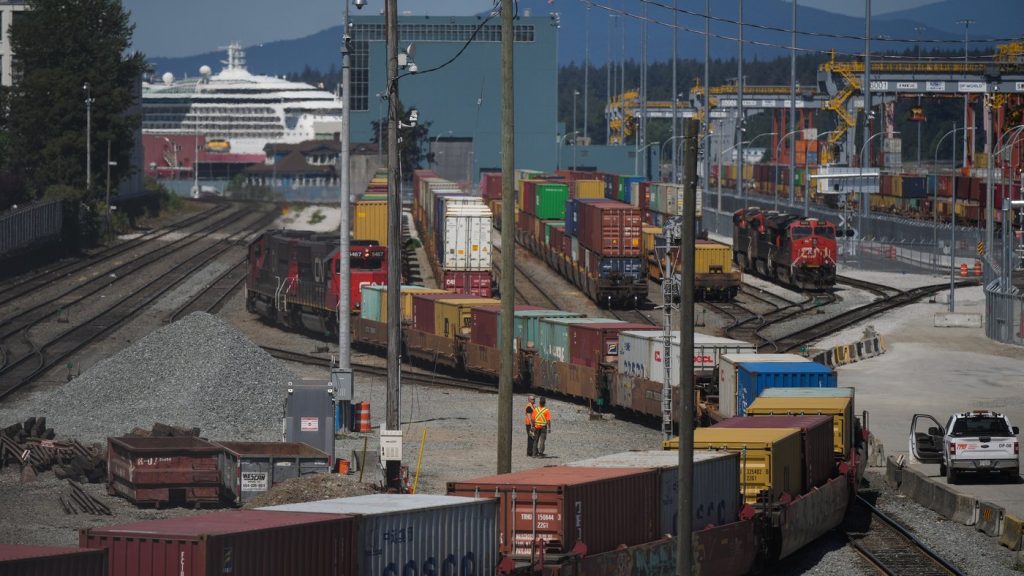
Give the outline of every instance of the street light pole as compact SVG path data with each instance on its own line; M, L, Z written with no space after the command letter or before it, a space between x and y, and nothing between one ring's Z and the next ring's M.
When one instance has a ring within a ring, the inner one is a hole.
M572 169L575 170L576 164L576 146L578 142L577 117L576 118L577 100L580 94L579 90L574 89L573 96L573 111L572 115L573 121L573 160Z
M954 22L964 26L964 63L968 63L969 26L977 21L970 19L961 19ZM965 130L963 144L963 166L967 166L969 157L968 148L968 137ZM968 121L969 95L965 94L963 105L963 124L966 128Z
M340 151L339 166L340 188L339 192L340 210L338 261L339 293L337 314L338 330L338 356L336 366L332 367L332 380L339 395L338 401L341 408L341 430L349 431L348 408L351 401L349 391L353 390L351 363L351 335L350 328L351 312L350 308L351 298L350 216L351 202L350 165L350 118L351 96L350 61L352 42L350 31L349 8L350 0L343 0L344 6L343 14L342 63L342 124L340 138Z
M804 218L809 218L809 214L810 202L809 200L810 192L809 161L805 154L805 162L804 169L805 167L804 180ZM815 141L819 141L826 135L836 132L836 130L832 130L817 134Z
M86 189L87 195L91 188L92 179L91 176L91 108L95 100L91 95L91 88L89 82L83 83L83 90L85 93L85 100L87 125L86 130L87 141L86 150Z
M917 121L917 163L920 170L921 163L921 145L922 121ZM915 26L914 31L918 33L917 52L917 57L918 63L920 66L921 56L921 46L920 41L922 32L927 29L922 26ZM917 105L920 109L922 103L922 99L921 95L917 95Z
M634 174L639 175L639 162L640 154L652 146L660 145L660 142L656 141L647 144L642 147L637 154L635 158ZM646 167L646 161L645 166L644 177L649 178Z

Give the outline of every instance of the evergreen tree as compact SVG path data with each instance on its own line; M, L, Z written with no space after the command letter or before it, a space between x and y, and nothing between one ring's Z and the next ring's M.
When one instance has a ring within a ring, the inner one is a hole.
M134 27L120 0L28 0L29 10L20 14L11 30L10 39L15 55L15 74L18 80L9 93L6 125L9 137L9 165L12 172L23 180L32 196L39 197L52 187L66 191L65 187L86 189L86 83L91 97L92 187L80 198L87 203L95 202L105 188L107 141L111 143L111 159L118 164L111 168L112 188L132 169L130 155L134 145L134 131L141 121L140 112L130 112L140 95L141 78L146 68L144 55L130 51Z

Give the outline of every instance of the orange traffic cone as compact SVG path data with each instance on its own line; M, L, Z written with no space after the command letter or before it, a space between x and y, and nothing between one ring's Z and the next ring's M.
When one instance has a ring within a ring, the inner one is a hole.
M960 274L963 278L968 276L968 268L966 263L962 263L960 269Z
M974 275L979 277L982 276L982 264L980 261L976 260L974 266Z

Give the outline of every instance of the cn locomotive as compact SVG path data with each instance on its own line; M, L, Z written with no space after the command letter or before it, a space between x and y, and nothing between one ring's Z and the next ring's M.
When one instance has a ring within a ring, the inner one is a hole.
M327 336L336 336L338 329L337 318L340 300L339 251L339 236L306 231L268 230L250 244L248 250L248 268L246 280L246 310L275 323L294 329L302 329ZM361 304L361 286L386 283L387 271L387 249L373 241L352 240L348 257L351 271L350 288L350 301L342 306L349 311L358 311Z
M733 214L733 259L737 266L744 271L758 274L765 278L781 284L805 290L821 290L834 286L836 279L836 259L837 255L836 228L833 223L823 220L808 218L752 207L739 210Z

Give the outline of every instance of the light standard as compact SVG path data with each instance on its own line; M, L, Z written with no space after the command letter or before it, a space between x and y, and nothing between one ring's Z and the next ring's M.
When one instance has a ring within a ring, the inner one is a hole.
M639 150L635 158L634 174L639 174L639 161L640 155L643 151L652 146L656 146L661 143L657 141L654 141L645 145L641 148ZM645 164L644 178L649 178L649 175L647 174L646 163Z
M859 172L860 176L858 179L861 187L861 234L863 230L864 217L868 214L869 208L869 194L865 191L864 170L864 156L868 147L873 139L886 134L885 132L879 132L870 136L863 144L859 155L861 159ZM844 229L847 231L848 245L852 238L849 234L851 224L848 219L850 217L844 216ZM844 202L844 214L848 214L849 202ZM893 134L900 134L900 131L893 131Z
M83 90L85 93L85 100L87 125L86 130L87 141L86 152L86 192L88 193L91 189L91 108L95 100L91 95L91 88L89 82L83 83Z
M573 161L572 168L575 169L577 161L576 156L576 146L578 142L578 135L576 111L577 107L577 99L580 94L579 90L574 89L573 94L573 111L572 116L573 120L573 130L572 132L574 136L573 147Z
M560 170L560 160L562 152L562 148L565 142L568 137L573 135L573 133L566 133L561 136L557 139L556 146L556 171Z
M954 22L964 26L964 62L968 64L968 52L969 26L977 21L970 19L961 19ZM963 107L963 125L967 127L968 121L968 108L969 96L965 93ZM965 130L963 144L963 166L967 165L969 155L967 150L968 144L968 138Z
M660 157L663 158L665 157L665 146L670 143L676 140L684 138L683 134L678 136L673 136L669 138L661 144L660 149ZM676 171L675 167L676 161L675 157L673 154L673 167L672 171L673 177L673 182L677 181L675 177ZM660 178L660 169L659 171L659 180Z
M431 164L437 164L436 156L434 153L433 148L434 146L442 135L439 133L431 140L429 148L430 156L431 160L430 161ZM453 133L452 129L446 132L446 136L451 137Z
M192 166L194 175L193 197L197 198L201 195L199 185L199 144L198 140L200 116L199 107L197 102L194 108L195 113L194 126L194 154ZM203 79L197 81L195 89L198 100L198 95Z
M758 139L764 137L778 135L773 131L759 134L747 141L742 141L727 149L726 152L733 148L737 148L737 188L741 193L744 199L744 207L748 206L749 202L749 197L745 192L742 185L743 179L743 171L744 159L742 155L744 152L744 146L750 145ZM741 133L746 129L741 128Z
M935 189L933 191L933 201L932 205L933 213L933 243L935 251L935 263L938 264L938 244L937 235L938 219L937 196L937 190L938 186L936 181ZM942 143L949 136L964 128L957 128L954 122L954 127L943 135L936 145L933 157L933 165L937 165L937 156ZM955 180L952 187L952 195L951 213L953 214L954 232L953 237L955 241ZM955 245L951 239L950 251L951 265L955 257ZM955 164L955 139L954 142L954 150L953 155ZM967 130L973 130L973 127L968 127ZM952 306L950 310L952 313Z
M921 140L922 124L919 120L917 123L917 163L919 167L921 163ZM915 26L914 31L918 33L917 52L917 56L918 64L920 64L921 56L921 50L920 39L922 32L926 30L926 27L920 26ZM920 109L923 100L919 94L917 97L917 105Z
M810 204L809 199L810 192L809 161L805 154L805 162L804 169L805 167L804 180L804 217L809 218L809 208ZM823 132L818 134L815 140L819 141L826 135L836 132L835 130Z
M381 93L375 93L378 103L378 125L377 129L378 145L378 163L383 164L382 152L383 148L381 135L383 134L385 121L382 111L383 97Z
M779 185L778 180L778 175L779 161L778 157L781 144L790 136L803 131L802 129L790 131L781 138L776 146L775 153L775 157L774 174L773 178L774 182L774 198L773 209L778 210L778 189ZM791 147L790 155L793 156L795 152L795 145ZM789 177L790 182L794 181L792 172Z

